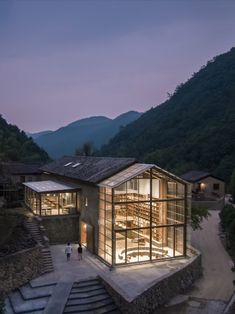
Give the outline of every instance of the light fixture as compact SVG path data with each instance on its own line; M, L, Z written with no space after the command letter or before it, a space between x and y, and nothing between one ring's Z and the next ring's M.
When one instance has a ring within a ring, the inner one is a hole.
M88 199L89 198L85 197L85 205L87 208L88 204Z

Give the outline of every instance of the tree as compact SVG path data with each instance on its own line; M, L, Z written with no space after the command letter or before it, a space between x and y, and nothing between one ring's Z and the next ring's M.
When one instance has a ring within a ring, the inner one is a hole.
M202 229L201 224L204 219L209 219L207 218L211 215L210 214L207 208L198 206L193 206L191 210L191 226L193 230L195 230Z
M75 155L91 156L93 155L94 149L92 142L85 142L82 146L82 147L76 149L75 151Z
M235 168L232 173L230 184L230 187L233 200L233 203L235 203Z

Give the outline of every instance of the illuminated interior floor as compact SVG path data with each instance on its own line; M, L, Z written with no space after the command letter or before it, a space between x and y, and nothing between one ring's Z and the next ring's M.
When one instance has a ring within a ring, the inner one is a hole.
M116 263L121 264L121 263L125 263L126 253L127 255L127 263L141 262L150 260L150 252L149 243L145 241L145 245L139 245L138 247L138 243L134 243L133 244L132 239L127 238L127 248L128 246L127 253L125 250L124 241L118 241L116 244ZM153 246L152 249L152 259L157 259L173 257L173 249L167 246L159 247L161 246ZM183 254L175 250L175 256L180 256Z

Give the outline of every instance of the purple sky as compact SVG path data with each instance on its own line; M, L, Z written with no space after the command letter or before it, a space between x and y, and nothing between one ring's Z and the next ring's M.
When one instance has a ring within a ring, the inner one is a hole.
M48 129L54 129L84 117L99 115L113 117L130 110L144 111L163 102L167 97L167 92L173 92L176 86L185 81L204 64L215 56L231 49L235 44L235 2L223 0L147 1L111 1L24 1L0 1L0 112L7 121L17 125L22 129L33 132Z

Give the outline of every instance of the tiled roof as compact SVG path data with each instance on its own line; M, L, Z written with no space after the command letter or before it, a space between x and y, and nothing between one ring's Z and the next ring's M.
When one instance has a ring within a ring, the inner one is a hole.
M30 163L12 162L1 162L0 165L0 170L1 174L6 175L14 175L39 174L42 172L38 169L44 164L40 163Z
M108 157L74 156L65 156L60 159L50 163L46 165L41 168L42 171L70 178L77 179L82 181L96 184L105 179L111 176L133 164L137 162L135 158L122 158Z
M191 182L193 183L203 179L210 176L222 181L224 180L215 176L210 173L201 171L190 171L186 173L181 176L182 179L186 181Z

